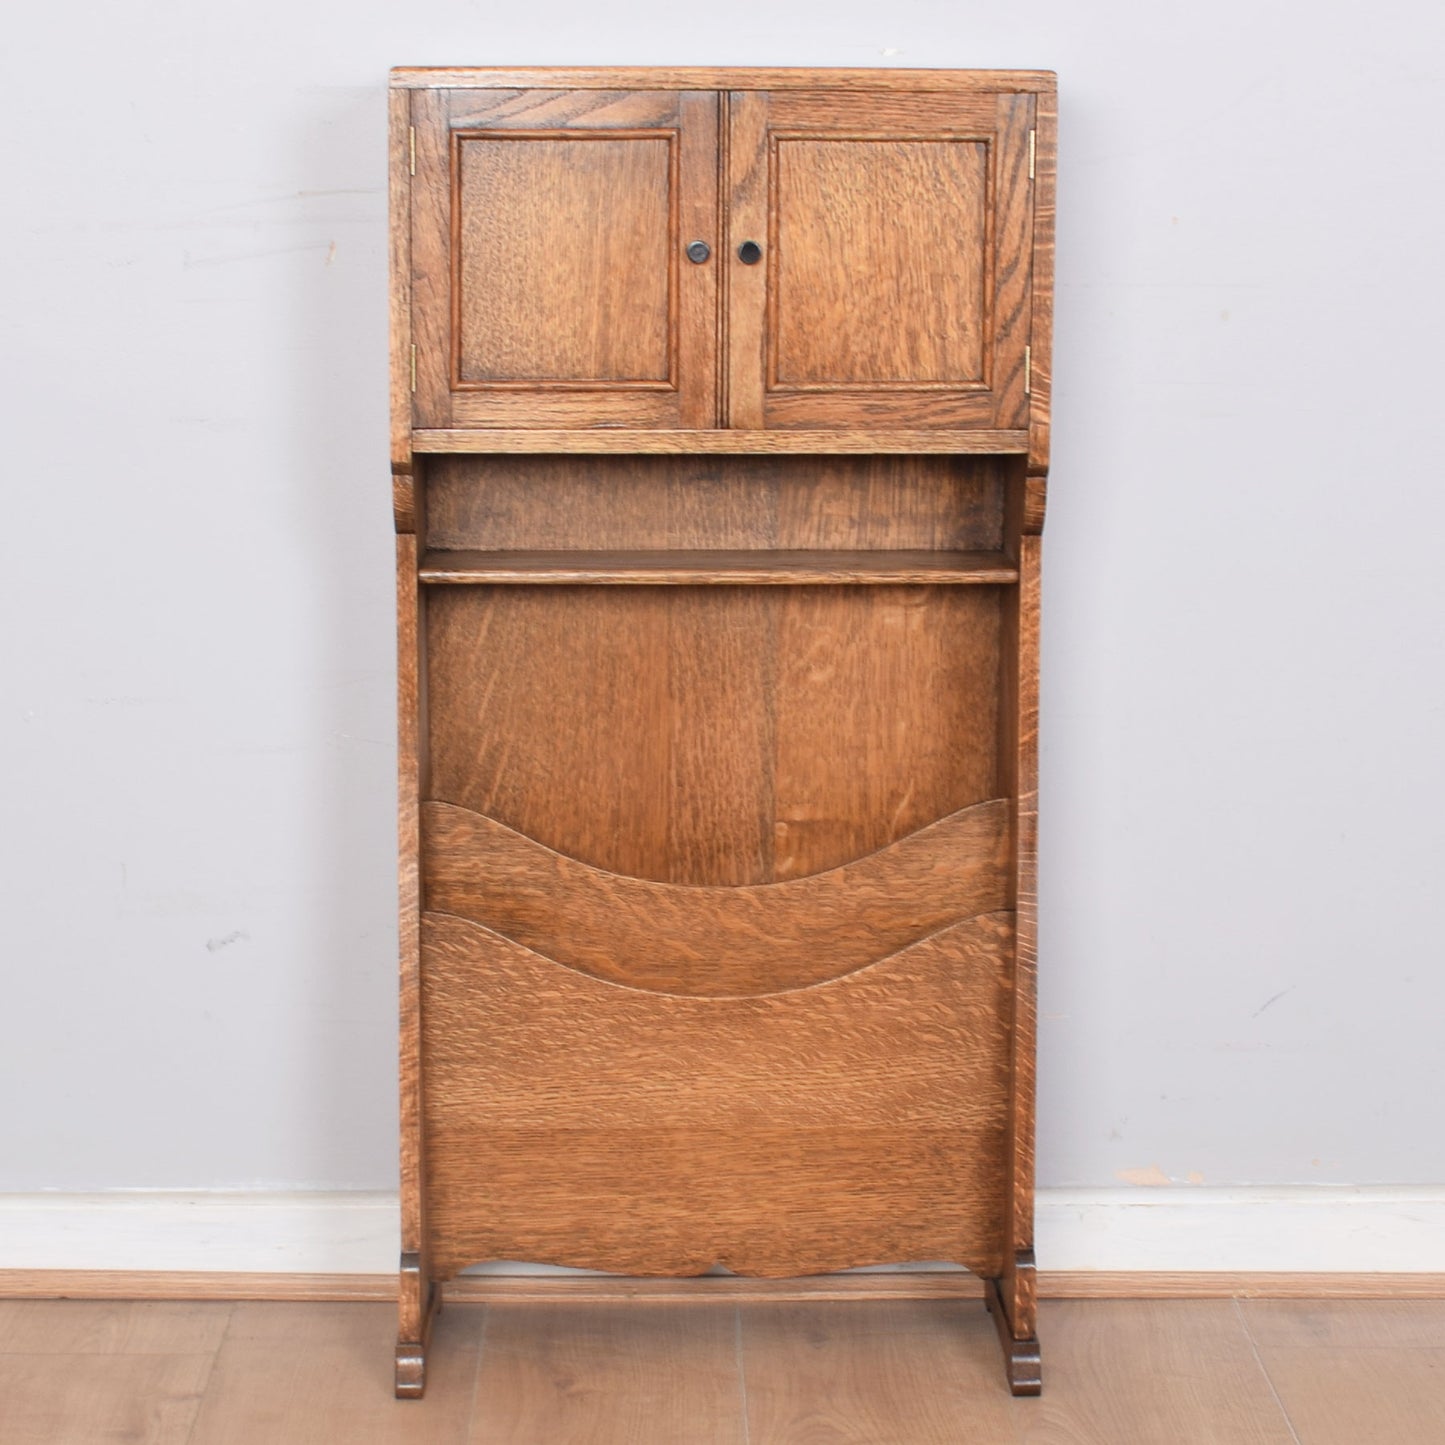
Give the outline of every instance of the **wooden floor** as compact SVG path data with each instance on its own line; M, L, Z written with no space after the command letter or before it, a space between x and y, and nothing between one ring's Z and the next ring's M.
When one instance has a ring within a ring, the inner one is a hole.
M1042 1400L1013 1400L1004 1391L992 1323L975 1300L801 1304L501 1304L448 1306L438 1322L426 1399L399 1403L389 1395L394 1310L375 1304L0 1301L0 1440L6 1445L368 1445L419 1441L431 1445L807 1445L845 1441L884 1445L978 1442L982 1445L1256 1445L1441 1445L1445 1440L1445 1301L1050 1301L1041 1305L1046 1385Z

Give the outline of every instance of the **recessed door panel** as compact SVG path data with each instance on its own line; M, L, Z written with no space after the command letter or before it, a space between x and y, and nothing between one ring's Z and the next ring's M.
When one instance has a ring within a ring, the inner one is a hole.
M1028 142L1034 102L1029 96L916 94L841 98L827 93L739 92L730 97L729 287L730 421L745 427L884 425L1013 428L1027 423L1027 289L1031 209Z
M436 427L557 425L710 426L716 419L716 264L689 262L685 248L696 239L716 245L717 96L695 92L441 91L415 99L417 187L413 219L417 425Z
M771 387L818 389L870 386L975 386L984 382L985 256L987 252L988 153L984 143L858 139L780 141L776 148L776 268Z
M464 132L455 134L458 219L453 271L459 300L455 363L455 386L673 387L671 240L672 138L644 133L616 139L590 132L569 136ZM616 196L627 196L627 205L613 205Z

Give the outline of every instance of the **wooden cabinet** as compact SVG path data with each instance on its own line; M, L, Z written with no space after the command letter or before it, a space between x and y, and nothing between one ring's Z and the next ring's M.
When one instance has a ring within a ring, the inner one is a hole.
M489 89L441 87L416 91L411 105L416 422L423 427L511 426L821 428L877 425L1006 429L1026 426L1035 96L968 91Z
M1054 109L1052 76L1041 72L400 71L392 83L392 457L398 543L402 1037L402 1257L397 1392L420 1394L430 1318L442 1283L472 1262L519 1259L644 1275L797 1275L914 1259L957 1261L987 1279L1014 1390L1038 1390L1032 1246L1035 751L1039 552L1047 458Z

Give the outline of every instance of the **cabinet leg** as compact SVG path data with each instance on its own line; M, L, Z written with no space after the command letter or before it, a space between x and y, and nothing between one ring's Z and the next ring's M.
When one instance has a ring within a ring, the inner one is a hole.
M420 1398L424 1394L426 1361L425 1346L417 1342L405 1342L398 1340L396 1348L395 1377L395 1394L397 1398Z
M1012 1320L1006 1304L1006 1297L1000 1279L986 1280L985 1303L994 1319L1003 1353L1006 1377L1011 1393L1015 1396L1039 1396L1042 1390L1041 1351L1032 1310L1028 1319Z
M395 1365L395 1394L397 1398L421 1398L425 1388L426 1354L434 1317L440 1307L440 1290L433 1281L426 1279L417 1254L403 1253L399 1283L399 1323Z

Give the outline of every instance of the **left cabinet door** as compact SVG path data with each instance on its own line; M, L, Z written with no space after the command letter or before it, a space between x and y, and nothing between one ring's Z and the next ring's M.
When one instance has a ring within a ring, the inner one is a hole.
M414 420L418 427L711 427L717 424L718 98L715 92L436 89L413 92L412 259L415 357ZM709 249L707 260L689 260L689 245L700 240Z

